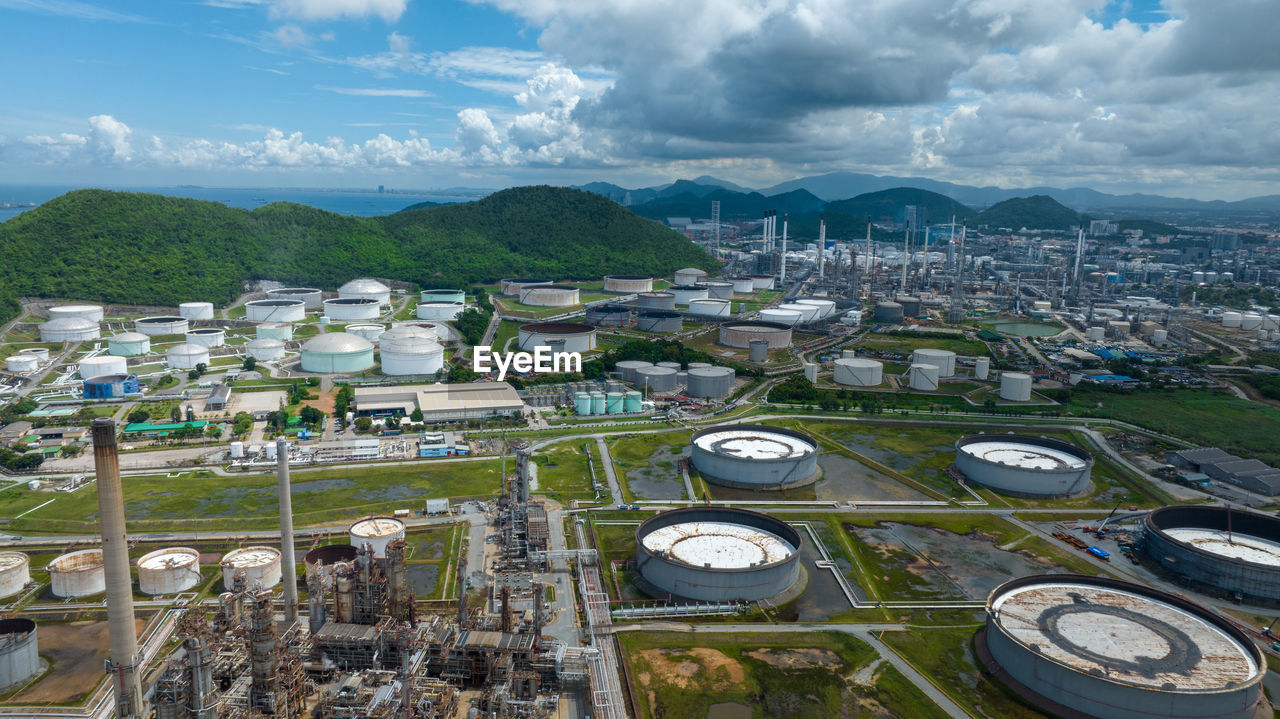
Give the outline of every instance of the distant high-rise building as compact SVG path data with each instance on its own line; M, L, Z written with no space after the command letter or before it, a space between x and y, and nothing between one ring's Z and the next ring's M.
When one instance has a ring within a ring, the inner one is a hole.
M378 193L380 193L380 194L385 192L385 189L383 185L379 185L378 188Z
M1213 234L1211 238L1211 248L1219 250L1238 250L1240 247L1240 242L1239 235L1234 232L1220 231Z

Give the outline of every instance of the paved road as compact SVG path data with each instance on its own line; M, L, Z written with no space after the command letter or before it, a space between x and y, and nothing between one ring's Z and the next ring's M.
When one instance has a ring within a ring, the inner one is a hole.
M601 463L603 467L613 501L616 505L624 503L624 496L617 478L614 465L603 437L597 436L596 441Z

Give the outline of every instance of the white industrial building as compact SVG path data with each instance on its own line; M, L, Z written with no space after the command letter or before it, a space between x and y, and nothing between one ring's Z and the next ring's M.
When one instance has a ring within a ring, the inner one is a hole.
M495 416L508 416L522 411L524 404L512 386L504 382L491 383L407 385L383 387L357 387L352 405L354 413L361 416L411 415L415 409L421 411L426 422L433 422L478 419Z

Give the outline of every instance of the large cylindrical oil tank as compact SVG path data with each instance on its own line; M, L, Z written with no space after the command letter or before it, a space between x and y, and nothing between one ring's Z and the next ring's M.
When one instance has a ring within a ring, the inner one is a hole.
M1092 342L1102 342L1105 338L1106 327L1096 326L1098 327L1091 327L1087 328L1087 339Z
M453 321L464 311L465 307L462 302L444 302L435 301L419 303L416 308L416 314L419 319L430 320Z
M1091 454L1068 443L1047 438L1016 435L985 434L967 436L957 440L955 466L970 480L1002 492L1019 496L1042 497L1058 497L1076 495L1088 490L1094 460Z
M593 412L591 396L590 392L577 392L575 395L575 411L580 415L591 415Z
M63 598L73 598L94 595L105 591L105 575L102 550L98 547L64 554L51 561L46 567L50 580L50 589L55 596Z
M765 339L750 339L748 342L749 356L749 361L755 363L764 363L768 361L769 342Z
M883 380L883 366L881 362L875 360L853 357L855 358L839 358L834 361L833 379L836 383L844 385L862 387L879 386Z
M915 297L907 296L898 298L897 302L901 305L904 317L915 317L921 314L922 303L919 297Z
M751 277L727 277L726 280L732 283L735 294L749 294L756 291L755 284Z
M465 303L465 291L458 289L431 289L422 291L420 297L422 303Z
M811 305L807 305L796 303L786 303L778 306L777 310L795 312L800 315L799 324L807 324L817 319L821 308Z
M655 595L702 601L757 601L780 595L793 587L802 575L799 560L802 544L801 535L788 524L764 514L728 507L692 507L660 513L641 523L636 530L635 568Z
M1233 311L1226 311L1228 312L1223 312L1221 320L1222 326L1226 328L1237 328L1241 327L1243 317L1242 313Z
M106 351L118 357L136 357L140 354L146 354L151 351L151 337L141 333L121 333L106 338Z
M1024 402L1031 400L1032 384L1032 378L1029 374L1014 372L1003 372L1000 379L1000 396L1003 400Z
M1186 599L1137 584L1102 577L1058 574L1022 577L999 586L988 596L986 628L978 635L975 655L994 678L1030 703L1044 707L1055 716L1102 717L1118 719L1252 719L1265 704L1262 683L1267 668L1264 657L1251 638L1222 616Z
M314 310L322 308L323 294L320 289L299 287L297 288L280 288L266 291L267 297L271 299L288 299L301 300L307 310Z
M301 366L304 371L322 373L342 373L359 372L370 368L374 363L374 345L359 336L345 333L324 333L309 340L301 347Z
M677 370L671 368L654 366L635 369L635 385L649 392L663 393L673 391L677 385Z
M255 329L255 337L275 339L283 341L289 341L293 339L293 326L288 323L264 323L259 325Z
M686 383L686 395L690 397L716 399L724 399L731 393L736 374L733 368L727 367L714 366L691 368L687 371Z
M1144 550L1147 556L1167 570L1194 584L1196 588L1209 593L1234 597L1238 595L1255 601L1272 602L1280 595L1280 520L1271 515L1218 506L1175 506L1154 510L1144 517Z
M938 389L940 369L934 364L911 364L908 373L908 380L910 389L925 391L933 391Z
M39 333L41 342L82 342L100 338L100 331L98 323L79 317L64 317L49 320L39 325Z
M250 341L246 345L246 354L258 361L271 361L279 359L285 356L286 351L284 343L280 340L272 338L258 338Z
M932 364L939 367L939 377L951 377L955 375L956 357L955 352L940 349L923 348L913 350L912 363L923 364Z
M0 619L0 692L4 692L25 682L39 674L41 670L41 663L38 652L37 627L33 620L23 617Z
M624 412L624 394L621 392L609 392L605 394L606 410L606 414L618 414Z
M178 314L190 320L210 320L214 319L215 313L214 305L210 302L185 302L180 304L178 308Z
M350 297L346 298L331 299L323 301L323 309L326 316L336 322L364 321L377 319L381 313L381 305L377 300L365 297Z
M638 391L627 391L624 397L624 411L629 413L642 411L642 394Z
M874 319L877 322L900 323L904 320L904 312L901 303L885 301L877 303L874 310Z
M983 380L988 379L990 370L990 359L986 357L977 357L975 361L974 375L976 379Z
M664 367L673 369L679 371L682 367L681 363L672 361L661 361L654 364L659 367Z
M830 317L836 314L836 302L825 299L816 298L812 299L797 299L794 304L807 305L816 307L818 311L816 318L820 320Z
M704 299L708 299L708 290L704 287L689 285L673 285L667 289L667 293L673 294L675 305L687 305L693 300Z
M607 414L607 398L605 393L597 391L590 394L592 405L592 415L602 415Z
M818 371L819 367L816 363L809 363L805 362L802 368L804 378L813 384L817 382Z
M335 544L320 546L310 550L304 557L304 563L309 573L314 572L331 575L335 566L341 563L354 563L358 556L358 549L351 545Z
M706 279L708 275L705 271L695 268L686 268L678 270L674 273L674 283L677 285L693 285Z
M520 304L531 306L567 307L579 304L579 288L569 285L549 284L524 288L520 291L519 300Z
M151 595L162 595L175 594L194 587L202 580L199 561L199 552L195 549L183 547L175 547L156 550L140 557L137 562L139 588L143 593Z
M523 289L534 286L541 285L549 285L554 284L554 280L547 278L509 278L500 280L500 285L501 293L506 296L519 297Z
M552 351L575 352L582 353L594 349L596 344L596 329L587 325L570 323L537 323L518 327L518 345L521 350L532 352L538 347L549 347ZM563 341L563 348L555 348L552 343L558 344Z
M377 342L386 331L385 325L374 323L357 323L355 324L349 324L345 327L344 331L351 334L359 336L371 342Z
M104 307L96 305L76 304L50 307L48 313L50 320L65 318L77 318L86 320L96 324L102 321L104 317Z
M211 327L193 328L187 332L185 338L187 343L201 345L210 348L224 346L226 339L226 333L223 329Z
M818 462L819 450L817 443L809 436L793 430L765 425L722 425L695 432L692 437L692 464L708 482L734 487L757 489L779 489L808 485L819 478Z
M770 290L774 288L776 279L773 275L750 275L753 281L753 285L756 290Z
M152 316L138 319L134 323L135 330L148 336L183 335L190 329L190 323L187 318L179 316Z
M649 362L641 360L623 360L616 363L615 369L620 373L621 379L625 382L631 383L635 381L635 373L638 369L654 366Z
M663 333L680 332L683 327L682 315L676 312L652 310L640 312L637 316L636 329L647 332Z
M380 558L385 557L386 546L392 541L403 540L405 536L405 524L401 520L391 517L380 516L363 519L351 525L349 529L350 545L361 548L368 544L373 548L374 556Z
M1241 319L1240 329L1247 331L1256 331L1262 329L1263 320L1263 316L1256 313L1245 313Z
M0 599L16 595L31 581L29 557L24 553L13 551L0 552Z
M706 289L708 293L708 298L713 299L731 299L734 293L734 286L732 282L716 280L706 280L697 283L697 285Z
M40 363L37 357L30 355L17 354L6 358L6 370L12 373L24 373L33 371L37 369Z
M648 292L652 291L653 278L639 275L611 275L603 277L603 291L611 293L628 294Z
M731 301L723 299L704 299L700 300L692 300L689 304L689 314L693 316L712 318L723 318L731 316Z
M19 354L36 358L40 362L47 362L50 358L50 352L48 348L40 347L32 347L32 348L19 349Z
M280 298L250 301L245 304L246 319L255 322L296 322L305 319L306 309L304 301L296 299Z
M772 322L789 326L793 326L800 323L803 318L803 313L799 311L777 308L767 308L759 310L759 318L761 321Z
M589 307L586 311L585 319L588 324L600 327L624 327L630 325L630 310L627 306L602 304Z
M640 293L637 297L636 304L638 308L657 310L672 310L675 306L675 295L670 292L648 292Z
M187 343L183 343L169 348L166 352L166 361L169 367L176 369L193 369L200 364L208 365L210 361L209 347Z
M128 373L128 367L127 360L123 357L108 355L98 355L81 359L78 364L80 376L85 379L107 375Z
M1153 343L1160 344L1167 342L1168 338L1168 331L1164 329L1157 329L1153 331L1151 339Z
M729 322L720 326L719 333L719 343L725 346L740 348L749 348L751 339L762 339L767 341L769 349L778 349L790 347L792 342L792 329L788 326L776 323L744 321L740 322Z
M443 348L434 339L412 338L382 340L379 344L379 350L382 373L388 375L416 375L433 374L439 372L443 366Z
M234 550L224 555L221 560L223 585L226 590L232 590L235 585L235 577L242 574L245 579L245 587L249 589L256 587L269 589L280 583L282 578L281 555L277 549L264 546L251 546Z
M343 299L356 298L372 299L376 301L382 306L390 306L390 288L384 284L376 280L368 278L361 278L352 280L338 288L338 296Z

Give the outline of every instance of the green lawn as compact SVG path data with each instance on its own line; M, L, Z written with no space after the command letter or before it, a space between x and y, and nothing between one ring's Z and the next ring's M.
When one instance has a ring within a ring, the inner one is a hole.
M985 344L979 341L956 337L929 337L910 335L899 335L883 333L867 333L856 346L871 350L909 355L916 349L937 349L948 350L962 356L988 356L989 352Z
M509 320L502 320L497 328L492 345L495 351L502 351L505 347L508 340L518 335L518 329L521 323Z
M582 449L584 445L588 446L596 465L596 471L601 473L600 480L604 484L603 469L598 465L597 449L593 440L576 440L549 446L538 451L533 460L537 465L538 493L547 495L565 503L571 499L591 500L595 498L587 456Z

